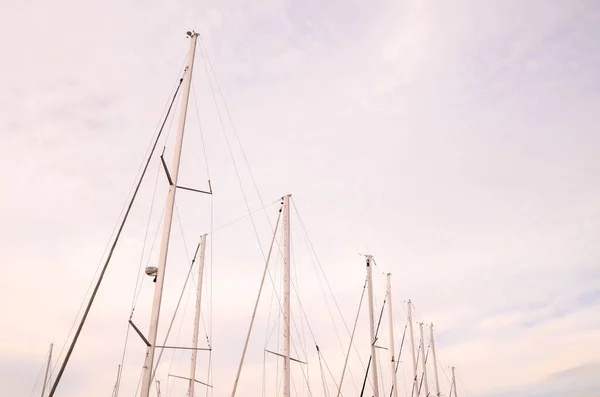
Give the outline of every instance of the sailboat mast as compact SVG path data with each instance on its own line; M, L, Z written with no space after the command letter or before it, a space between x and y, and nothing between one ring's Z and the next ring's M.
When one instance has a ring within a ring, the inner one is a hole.
M433 324L434 323L430 324L430 344L432 351L432 355L434 371L434 376L436 391L436 397L440 397L441 393L440 390L438 373L437 362L435 347L434 338L433 328Z
M50 344L50 345L47 363L43 384L42 388L41 397L44 397L45 391L48 381L49 370L51 365L52 352L53 348L53 343Z
M284 321L283 334L284 344L283 348L284 364L283 368L284 372L284 388L283 393L284 397L291 397L290 390L290 216L289 201L290 195L283 196L283 241L284 255L283 260L284 269L283 273L284 281L284 294L283 311Z
M162 295L164 284L171 228L174 210L175 200L185 125L190 91L196 45L198 34L194 32L188 32L188 35L191 39L187 60L186 71L184 78L182 96L182 105L180 111L178 130L172 166L170 173L172 183L169 188L167 202L163 232L162 236L160 254L155 287L149 334L148 340L150 344L146 350L146 355L143 369L141 397L149 397L152 380L152 373L156 343Z
M377 364L375 343L376 341L374 319L373 285L372 284L372 268L371 264L372 256L368 255L366 257L367 277L369 305L369 314L370 336L371 361L372 373L372 385L374 397L379 397L378 379L377 372Z
M200 239L200 246L198 259L199 271L197 285L196 303L195 312L192 345L192 349L190 375L188 390L188 397L195 397L195 379L196 371L198 339L200 318L201 305L202 289L204 268L205 260L206 234L203 234Z
M452 367L452 381L453 397L458 397L457 394L456 384L455 371L455 367Z
M413 328L412 313L412 303L410 299L407 304L407 318L409 329L409 333L411 345L411 352L413 375L413 387L412 396L418 396L417 379L417 364L415 354L414 332Z
M388 311L389 333L389 346L391 357L391 369L393 393L393 397L398 397L398 392L396 370L396 360L394 356L395 348L394 342L393 311L392 304L391 281L391 275L389 272L386 277L387 284L386 286L387 291Z
M427 375L426 359L425 346L425 342L423 328L423 323L419 323L420 328L421 350L421 354L422 360L421 358L422 365L423 377L422 379L425 393L425 397L429 396L428 384Z

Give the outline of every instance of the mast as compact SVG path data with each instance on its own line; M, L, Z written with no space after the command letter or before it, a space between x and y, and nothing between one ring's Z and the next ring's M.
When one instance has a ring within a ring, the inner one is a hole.
M188 32L187 35L191 38L187 60L186 71L183 84L182 103L178 128L178 133L175 148L172 167L170 174L169 182L171 182L168 193L164 225L161 243L159 262L156 276L156 280L148 341L151 346L147 346L141 386L141 397L149 397L152 380L152 373L160 313L161 300L164 284L171 228L174 210L175 199L179 170L184 132L190 91L196 45L198 34L194 32Z
M389 347L391 356L391 360L390 364L391 366L393 397L398 397L397 385L396 366L396 361L394 356L395 348L394 342L393 311L392 306L391 283L391 275L389 272L386 277L387 284L386 286L387 292L388 308L389 336Z
M284 301L283 305L284 313L283 312L284 320L283 334L284 344L283 349L284 363L283 367L284 387L283 393L284 397L291 397L290 390L290 216L289 201L290 195L283 196L283 241L284 255L283 259L284 270L283 274L284 280Z
M413 328L412 313L412 303L410 299L407 304L407 317L409 328L409 333L411 344L411 352L413 375L413 387L412 396L414 397L418 396L417 379L417 364L415 354L414 332Z
M371 262L372 256L366 255L367 278L368 288L369 317L370 331L370 345L371 353L372 375L372 385L373 389L374 397L379 397L379 393L377 371L377 367L376 350L375 345L376 339L374 321L374 309L373 294L372 275L372 271Z
M423 328L423 323L419 323L420 329L421 349L422 365L422 369L423 373L422 378L425 394L425 397L429 396L428 384L427 375L425 345L424 335Z
M283 209L283 201L282 206L279 210L279 214L277 218L273 232L273 235L267 256L265 265L261 279L257 298L256 299L254 307L243 348L232 390L231 397L235 397L244 362L256 315L265 279L268 271L268 267L280 222Z
M452 385L453 393L454 391L453 397L458 397L457 394L456 384L455 371L455 367L452 367Z
M413 330L412 319L412 303L409 298L408 303L408 315L407 313L408 321L408 328L410 339L410 356L412 357L413 369L413 387L412 396L417 397L419 394L419 390L417 387L417 360L415 356L415 335Z
M192 353L191 360L190 377L188 389L188 397L194 397L195 380L196 370L198 339L201 306L202 288L205 259L206 233L200 237L200 247L198 259L199 267L199 271L197 285L197 292L194 325L192 343Z
M430 345L432 350L432 354L434 371L434 376L436 392L436 397L440 397L441 393L440 392L439 381L437 363L435 347L434 338L433 328L433 324L434 323L430 324Z
M51 343L48 355L47 365L46 367L44 379L42 388L41 397L44 397L45 391L48 381L49 370L51 365L52 352L53 348L53 343Z

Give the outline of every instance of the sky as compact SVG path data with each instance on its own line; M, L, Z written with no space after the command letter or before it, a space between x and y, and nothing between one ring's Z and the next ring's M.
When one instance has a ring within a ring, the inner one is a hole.
M398 1L159 1L54 2L3 0L0 4L0 144L4 148L0 203L0 388L13 397L40 394L40 375L50 342L55 342L54 366L88 290L181 71L188 50L187 29L201 33L180 172L181 185L205 189L211 179L213 197L178 191L159 339L163 339L200 234L210 233L203 315L212 342L213 396L229 396L282 195L291 193L294 290L295 354L308 361L313 395L323 394L314 342L318 343L334 378L339 380L350 335L343 325L353 326L365 276L363 253L376 257L376 311L380 310L384 292L383 273L392 272L396 345L400 343L406 320L406 300L413 300L415 321L434 324L443 396L449 393L449 366L456 367L459 395L488 397L521 396L600 397L600 248L596 242L600 231L600 170L598 116L600 105L600 3L593 1L514 0ZM134 297L138 296L133 321L146 334L154 285L147 276L136 286L141 267L156 264L167 184L155 156L57 395L102 397L112 393ZM277 246L255 328L239 391L260 394L264 360L271 394L275 395L278 359L262 352L281 348L268 334L279 329L274 291L280 294L281 256ZM168 378L168 374L188 376L189 352L166 353L159 370L164 395L185 393L185 382ZM134 395L145 349L142 341L130 331L120 395ZM194 292L190 281L169 343L190 344ZM363 363L369 354L366 309L363 304L355 341ZM349 359L352 376L344 381L344 395L356 395L353 383L362 383L362 361L354 352ZM410 359L403 349L399 374L401 396L410 388ZM166 125L166 160L171 163L177 112ZM379 349L385 391L389 392L388 350ZM207 355L199 355L198 377L206 377ZM227 108L223 105L206 57L215 71ZM304 365L293 370L294 379L302 384ZM389 343L385 315L381 345ZM326 376L331 393L335 382Z

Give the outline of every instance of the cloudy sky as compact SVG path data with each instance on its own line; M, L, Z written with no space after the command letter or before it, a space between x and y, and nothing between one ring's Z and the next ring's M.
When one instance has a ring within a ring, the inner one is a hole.
M0 200L0 388L12 397L39 394L39 376L51 341L61 351L181 70L188 47L185 30L197 30L217 76L236 130L220 102L215 107L202 49L198 52L180 182L203 189L211 177L214 198L178 192L179 219L175 220L160 335L164 336L200 233L211 232L212 278L203 307L212 341L214 396L228 396L258 286L267 246L282 194L293 193L292 225L295 272L306 319L295 310L295 319L311 323L332 372L339 378L348 337L339 315L352 327L364 279L364 252L376 256L377 309L383 298L383 271L393 273L395 326L400 340L406 319L404 301L413 299L416 320L435 324L443 394L448 394L449 365L457 368L459 395L498 397L513 395L600 397L600 247L599 117L600 103L600 3L592 0L318 1L260 0L49 2L5 0L0 3L0 136L4 162ZM140 265L155 264L166 185L155 157L131 217L59 391L61 396L107 396L112 392ZM246 393L260 393L265 335L278 326L269 316L274 288L268 281L241 386ZM130 335L120 395L134 395L145 348L136 335ZM189 355L166 353L160 372L165 389L185 391L185 381L168 380L168 373L187 376ZM170 342L188 346L193 307L193 289L188 287ZM133 321L146 333L154 285L144 277ZM339 305L339 314L327 288L316 282L319 268L299 221L304 224ZM368 356L368 326L363 314L355 340L362 359ZM315 354L308 358L314 395L323 393ZM357 354L350 359L353 379L360 384L362 367ZM175 124L168 123L167 160L171 158ZM402 356L402 395L409 361L405 350ZM198 375L205 380L207 355L200 358ZM270 379L275 379L276 356L269 356ZM311 336L295 336L311 349ZM344 396L355 391L348 377ZM254 213L255 231L247 212L266 206ZM198 118L201 122L207 156L203 150ZM276 259L270 276L279 277ZM294 376L299 383L303 375L296 366Z

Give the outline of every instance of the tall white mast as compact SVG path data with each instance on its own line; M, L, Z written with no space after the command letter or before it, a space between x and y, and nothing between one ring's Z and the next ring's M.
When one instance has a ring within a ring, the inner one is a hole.
M426 357L425 346L425 342L423 328L423 323L419 323L420 327L421 350L421 357L423 376L422 380L424 388L425 393L425 397L429 397L428 383L427 376Z
M206 234L203 234L200 239L200 245L198 257L199 273L198 272L197 290L195 314L192 343L192 349L190 375L188 390L188 397L194 397L195 381L196 370L198 339L201 305L202 289L204 268L205 260Z
M414 332L413 328L412 313L412 303L410 299L407 304L407 318L409 329L409 334L411 345L411 352L413 375L413 386L412 397L418 397L417 376L417 364L415 354Z
M290 216L289 201L290 195L283 196L283 243L284 253L283 260L284 269L283 273L284 291L283 313L284 319L283 335L284 343L283 349L284 363L283 370L284 384L283 397L291 397L290 390Z
M374 319L373 285L372 284L372 271L371 262L372 256L366 254L367 280L368 287L369 309L370 337L372 380L372 384L374 397L379 397L379 389L377 371L377 363L375 343L376 341Z
M436 397L440 397L441 394L439 385L439 381L437 363L437 362L434 339L433 327L433 323L431 324L430 325L430 344L432 351L432 355L434 371L434 376L436 391Z
M458 397L457 394L456 384L455 371L455 367L452 367L452 383L453 393L454 391L453 397Z
M392 296L391 289L391 275L392 274L388 273L386 278L387 283L386 287L387 291L388 311L389 333L389 346L391 357L391 367L393 394L394 397L398 397L398 392L396 370L396 362L394 354L395 354L393 318Z
M152 380L152 373L160 313L161 301L166 270L167 259L172 221L174 209L181 154L191 83L197 38L198 34L194 32L188 32L188 37L191 37L184 78L178 132L175 148L172 167L170 171L170 180L171 184L168 193L164 225L161 243L159 262L156 277L156 283L150 325L149 335L148 340L151 345L147 347L145 360L143 368L143 374L141 387L141 397L149 397Z
M53 343L51 343L50 346L48 357L47 364L45 372L44 380L42 388L41 397L44 397L45 391L48 381L49 370L51 365L52 352L53 348Z

